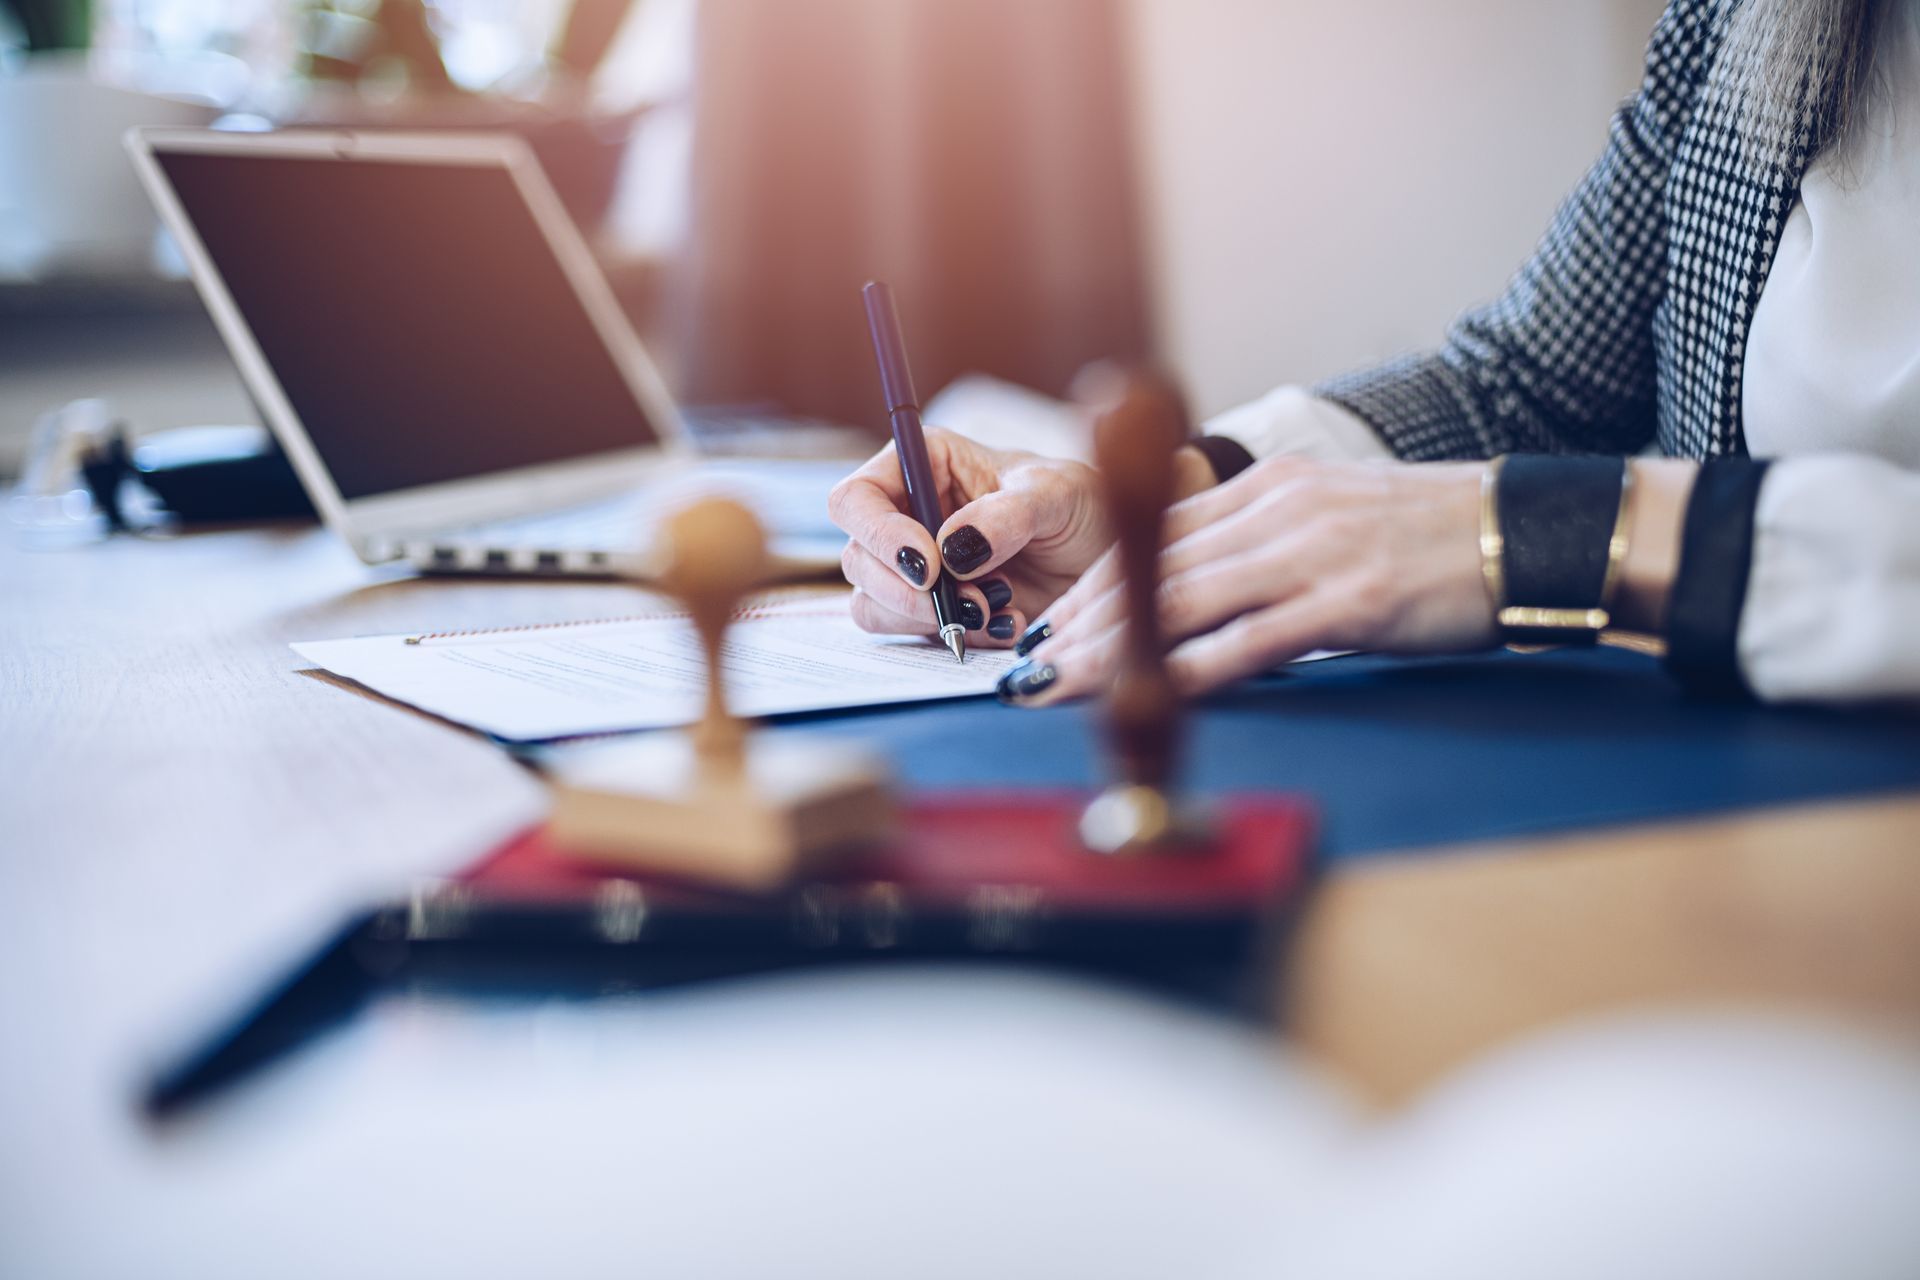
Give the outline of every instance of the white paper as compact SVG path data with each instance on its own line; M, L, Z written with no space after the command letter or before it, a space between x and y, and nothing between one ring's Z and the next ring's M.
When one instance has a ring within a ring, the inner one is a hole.
M1092 415L1088 409L991 376L970 373L954 381L927 402L923 416L928 424L948 429L991 448L1024 450L1084 462L1092 462Z
M308 661L388 697L503 739L527 741L684 725L699 719L705 694L705 663L696 634L683 618L652 618L423 640L394 636L298 643L291 647ZM772 608L737 621L728 631L723 658L730 708L745 718L990 694L999 675L1017 660L1006 650L971 650L963 667L932 640L874 637L857 629L838 599Z

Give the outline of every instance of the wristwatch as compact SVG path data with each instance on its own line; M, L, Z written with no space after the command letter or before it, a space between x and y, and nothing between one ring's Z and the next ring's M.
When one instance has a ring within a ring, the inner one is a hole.
M1610 624L1612 603L1618 589L1630 531L1632 471L1624 459L1515 454L1494 459L1481 479L1480 544L1482 571L1503 642L1530 645L1592 644Z

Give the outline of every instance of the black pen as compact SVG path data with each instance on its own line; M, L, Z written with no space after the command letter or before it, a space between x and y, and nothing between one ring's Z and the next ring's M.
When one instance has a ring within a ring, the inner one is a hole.
M890 288L881 281L871 281L864 286L862 293L894 441L912 513L937 543L939 530L946 518L935 484L902 335ZM967 655L964 628L959 621L958 596L954 578L942 568L931 591L940 639L961 663Z

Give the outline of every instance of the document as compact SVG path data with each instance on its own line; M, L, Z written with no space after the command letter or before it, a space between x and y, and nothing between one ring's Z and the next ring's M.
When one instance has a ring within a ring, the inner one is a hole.
M530 742L601 733L673 727L695 722L704 708L706 665L697 634L684 616L663 614L632 619L426 636L390 636L296 643L294 652L323 669L408 705L508 741ZM722 660L731 711L744 718L989 695L999 675L1017 661L1008 650L971 650L964 666L931 639L874 637L853 625L843 596L814 596L743 611L727 632Z

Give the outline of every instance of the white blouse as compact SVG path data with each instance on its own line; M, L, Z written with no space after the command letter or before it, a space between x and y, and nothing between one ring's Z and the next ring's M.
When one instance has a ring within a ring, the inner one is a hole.
M1756 514L1753 560L1738 639L1740 667L1762 699L1844 702L1889 697L1920 698L1920 0L1892 6L1875 65L1881 86L1845 155L1825 154L1809 171L1783 234L1748 335L1742 387L1744 432L1751 455L1778 459L1763 481ZM1285 387L1209 422L1207 432L1235 439L1256 457L1288 451L1326 460L1390 457L1390 452L1362 419L1297 387Z
M1920 16L1920 3L1892 5L1877 53L1875 93L1861 127L1842 153L1822 156L1804 177L1799 204L1788 219L1750 328L1742 385L1744 430L1751 454L1779 459L1764 482L1757 511L1754 559L1738 642L1741 664L1756 692L1770 699L1840 700L1920 694Z

